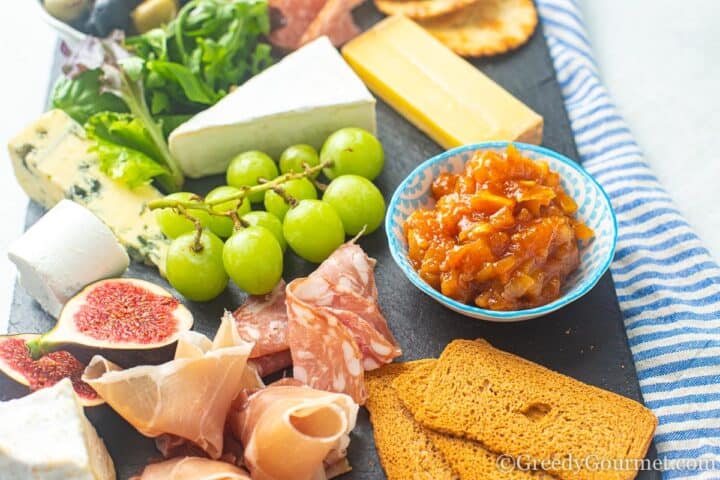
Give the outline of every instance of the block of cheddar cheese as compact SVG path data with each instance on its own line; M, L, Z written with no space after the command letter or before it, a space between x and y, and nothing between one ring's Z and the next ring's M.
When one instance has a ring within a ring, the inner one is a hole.
M382 21L347 44L342 50L343 56L370 89L417 127L446 148L485 141L504 140L540 144L544 119L478 70L442 44L413 21L401 16L393 16Z

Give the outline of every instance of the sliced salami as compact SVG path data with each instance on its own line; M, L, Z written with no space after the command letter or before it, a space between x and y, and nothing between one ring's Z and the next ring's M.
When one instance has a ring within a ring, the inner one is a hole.
M286 292L288 311L288 339L292 356L295 378L315 388L348 394L357 402L361 404L365 401L364 370L371 370L391 361L401 354L401 350L391 333L377 302L377 293L373 270L375 264L355 242L349 242L338 249L308 277L295 280L288 285Z
M259 296L251 296L233 313L239 334L244 340L256 342L249 358L254 359L284 351L288 349L287 329L288 323L285 294L285 283L281 280L270 294ZM266 359L264 363L271 363Z
M353 337L362 354L362 362L364 370L371 370L391 361L401 353L393 338L388 339L376 328L373 322L375 314L382 316L378 308L371 309L367 307L366 302L357 301L353 292L343 292L339 285L332 286L323 278L318 275L314 274L303 281L296 284L293 291L297 298L337 318L346 328ZM383 317L383 324L386 325Z
M374 274L375 260L367 256L360 246L352 242L348 242L336 250L311 276L323 278L332 288L336 295L322 298L328 303L321 305L337 309L354 312L361 316L365 321L370 322L379 333L393 346L393 359L401 354L401 350L388 326L385 318L380 309L378 301L378 294Z
M287 302L289 319L289 334L293 364L293 372L294 378L316 389L349 394L357 404L363 404L367 396L364 383L364 371L361 363L362 354L351 333L336 317L325 310L316 308L296 297L292 292L304 279L297 279L289 284L287 290Z

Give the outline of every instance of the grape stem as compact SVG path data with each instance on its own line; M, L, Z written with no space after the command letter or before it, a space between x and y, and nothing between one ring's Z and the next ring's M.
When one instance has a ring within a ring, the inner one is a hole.
M192 222L194 226L196 233L194 242L192 248L193 251L197 253L201 252L203 250L203 246L201 242L201 238L203 230L203 226L199 219L189 214L184 206L178 205L176 208L180 214Z
M248 196L254 193L263 192L269 190L274 190L281 184L290 180L310 177L323 169L332 165L332 161L325 161L313 167L305 167L305 172L290 172L279 176L273 179L262 182L257 185L241 188L239 192L225 195L208 202L201 199L185 201L169 199L160 199L149 202L147 207L151 210L166 208L172 208L180 211L181 207L186 210L190 209L207 211L210 215L221 216L229 216L224 212L218 212L213 207L224 203L238 200L241 202ZM193 217L187 216L192 219Z
M291 208L296 207L299 201L294 197L287 193L287 191L281 187L277 186L272 189L275 193L279 195Z

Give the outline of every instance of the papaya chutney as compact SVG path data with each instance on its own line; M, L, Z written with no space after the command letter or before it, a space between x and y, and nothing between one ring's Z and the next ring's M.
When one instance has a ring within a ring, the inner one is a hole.
M590 240L594 235L593 230L574 218L577 207L575 201L564 191L557 173L550 170L548 164L526 158L511 144L505 153L490 151L476 152L460 174L442 173L432 183L432 195L436 201L434 208L420 209L412 213L404 223L410 261L422 279L445 295L458 301L491 310L520 310L544 305L558 298L568 276L580 265L578 242Z

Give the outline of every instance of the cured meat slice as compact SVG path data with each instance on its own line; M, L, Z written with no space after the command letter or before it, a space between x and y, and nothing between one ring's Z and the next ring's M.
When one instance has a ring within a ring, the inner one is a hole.
M195 332L185 332L180 336L174 360L157 366L140 366L124 370L100 356L93 357L82 378L117 412L141 433L149 437L157 437L163 434L171 434L193 442L205 451L209 457L216 459L223 454L223 432L226 419L232 402L244 388L262 388L262 383L254 370L247 367L247 360L254 343L246 342L239 336L231 314L227 312L213 341Z
M317 16L325 4L327 0L269 0L269 6L279 11L282 16L282 26L273 29L269 37L270 42L276 47L287 50L293 50L301 46L301 39L306 30Z
M284 369L292 365L292 358L290 350L288 349L280 352L269 354L249 360L249 364L255 368L259 376L264 377Z
M350 292L340 292L338 288L332 286L319 276L313 274L306 279L293 285L293 294L297 299L324 311L338 319L347 329L351 334L362 353L362 362L364 370L371 370L391 361L401 353L399 348L392 337L386 338L375 326L372 318L376 311L382 319L382 323L387 328L384 319L377 308L370 311L350 297L355 295Z
M364 371L361 363L362 354L350 331L344 326L336 316L324 309L316 308L294 296L292 292L297 285L306 279L296 279L288 285L287 302L289 318L289 334L293 364L293 374L296 379L314 388L349 394L358 404L363 404L367 396L364 384Z
M371 370L391 361L401 354L401 349L392 335L378 304L373 269L376 262L369 258L360 247L352 241L340 247L307 278L295 280L289 284L286 291L289 323L288 335L295 377L314 388L349 394L356 402L363 404L366 397L364 385L364 370Z
M349 433L355 426L358 406L349 396L321 391L304 386L272 386L257 392L250 396L244 408L231 417L232 430L245 446L244 463L250 471L254 480L305 480L330 478L345 472L349 467L345 459L346 450L349 443ZM288 455L288 452L302 452L302 455Z
M281 280L271 293L265 295L248 297L245 303L232 314L235 318L240 337L247 341L256 342L249 358L256 358L283 351L288 349L287 330L287 317L285 295L285 282Z
M361 4L363 0L327 0L317 15L304 32L300 40L299 46L325 35L328 36L334 46L340 46L356 36L360 33L359 27L355 24L351 14L352 9Z
M353 242L348 242L340 247L314 271L311 277L322 277L339 294L331 297L323 297L321 305L343 310L352 311L360 315L369 322L390 342L394 345L394 352L397 356L401 355L401 350L388 326L378 304L378 293L373 271L376 261L366 255L362 248Z
M146 467L140 476L132 477L131 480L250 480L250 476L243 470L229 463L197 457L181 457L149 465Z

